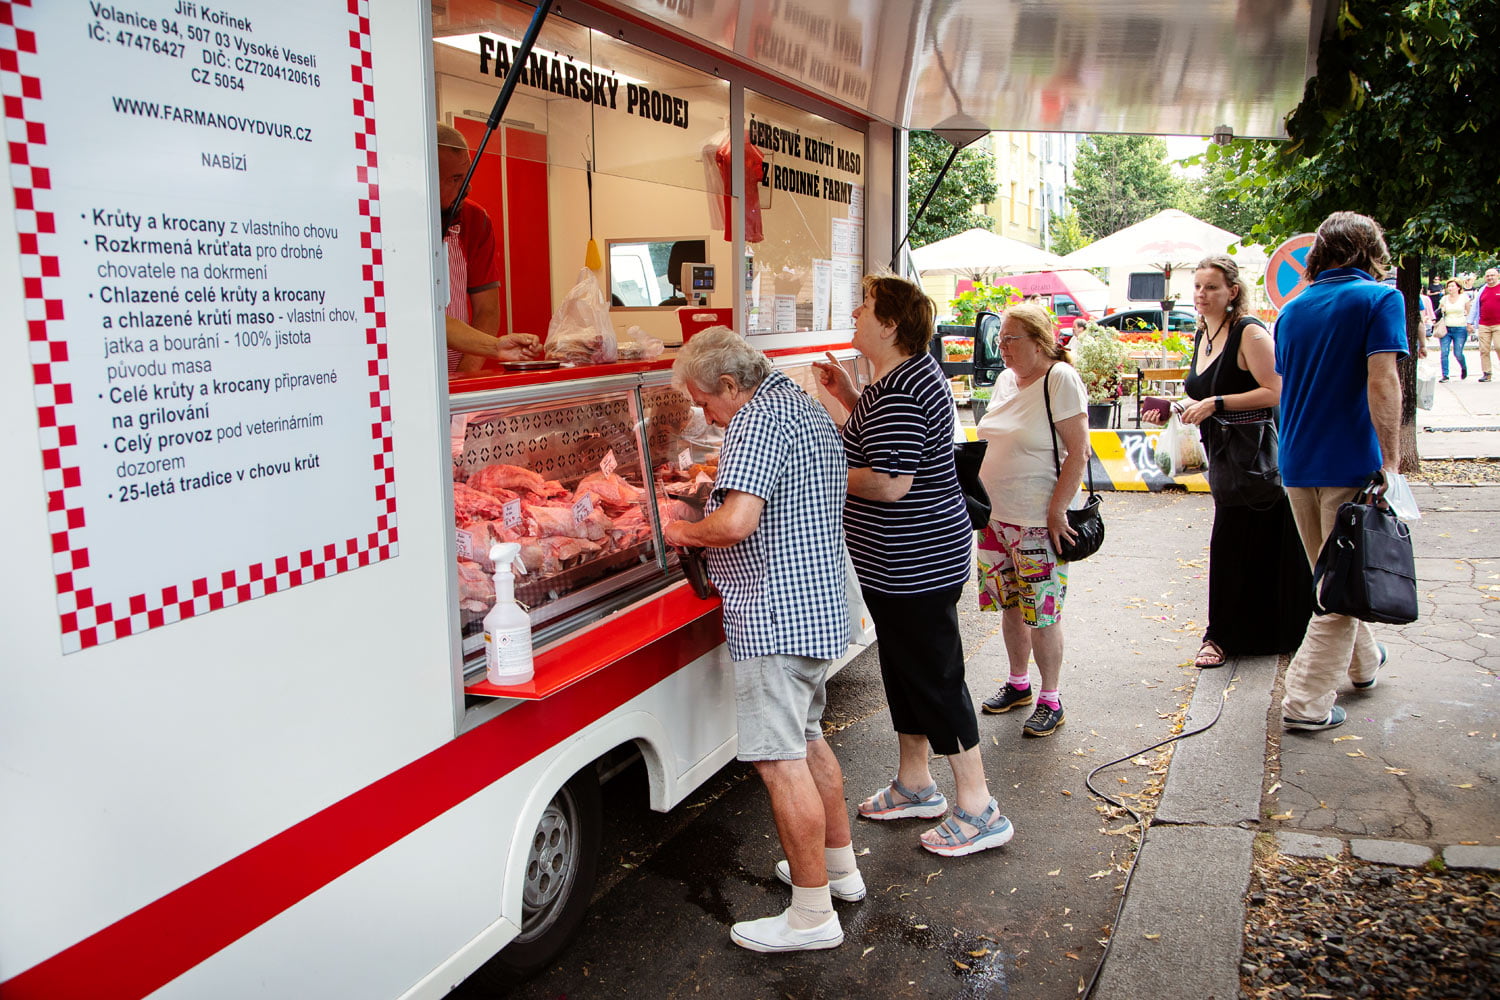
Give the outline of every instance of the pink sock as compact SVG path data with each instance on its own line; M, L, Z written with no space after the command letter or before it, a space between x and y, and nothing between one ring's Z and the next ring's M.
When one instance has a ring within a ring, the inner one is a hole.
M1053 690L1043 690L1038 693L1038 701L1046 705L1053 710L1060 708L1060 703L1059 690L1055 689Z
M1029 675L1025 674L1017 676L1012 674L1008 678L1008 682L1011 687L1015 689L1024 691L1029 689Z

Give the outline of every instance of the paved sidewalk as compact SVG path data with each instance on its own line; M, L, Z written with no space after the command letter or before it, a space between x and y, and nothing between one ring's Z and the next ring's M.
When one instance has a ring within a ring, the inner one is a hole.
M1433 410L1417 410L1416 417L1418 453L1424 458L1500 458L1500 371L1493 382L1479 383L1480 369L1476 351L1468 351L1466 355L1470 377L1461 380L1450 358L1450 382L1437 384ZM1436 347L1430 346L1429 362L1437 366Z
M1391 655L1374 690L1339 692L1350 721L1331 732L1285 734L1281 729L1275 658L1243 658L1198 679L1187 728L1202 726L1223 705L1223 715L1214 729L1178 744L1156 820L1148 834L1097 997L1112 1000L1160 994L1226 998L1237 996L1244 921L1243 899L1256 834L1273 833L1282 854L1352 858L1417 867L1439 856L1448 867L1500 870L1500 618L1500 488L1414 488L1425 516L1412 527L1423 600L1420 621L1406 627L1376 626Z

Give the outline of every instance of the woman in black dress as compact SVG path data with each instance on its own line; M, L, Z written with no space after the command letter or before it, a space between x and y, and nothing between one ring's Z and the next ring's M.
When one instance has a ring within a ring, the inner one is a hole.
M1309 568L1286 496L1278 492L1274 501L1253 505L1232 503L1216 494L1210 549L1208 623L1195 665L1204 668L1222 666L1228 656L1291 653L1300 645L1311 613L1312 587ZM1179 411L1183 422L1200 425L1214 416L1230 424L1270 419L1280 397L1281 377L1276 373L1273 339L1259 319L1245 314L1246 294L1237 263L1227 255L1212 255L1201 261L1195 272L1195 302L1200 318L1185 389L1191 401ZM1209 463L1225 460L1209 451ZM1204 435L1205 447L1210 447L1211 435ZM1147 417L1160 423L1159 413Z

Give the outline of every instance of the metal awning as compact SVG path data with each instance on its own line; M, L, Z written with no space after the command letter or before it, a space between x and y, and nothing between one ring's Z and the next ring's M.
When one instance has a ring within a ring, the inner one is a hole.
M1327 0L587 0L590 4L648 20L696 47L724 53L876 120L911 129L945 128L1209 135L1222 124L1240 136L1283 137L1282 119L1300 101L1324 28Z

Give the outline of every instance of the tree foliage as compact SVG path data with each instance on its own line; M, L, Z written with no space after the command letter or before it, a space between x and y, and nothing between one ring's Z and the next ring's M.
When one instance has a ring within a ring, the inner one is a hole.
M1395 255L1488 252L1500 246L1500 214L1493 206L1500 180L1500 158L1493 152L1500 129L1500 46L1500 5L1491 0L1342 0L1335 34L1320 46L1317 75L1307 84L1302 101L1287 118L1288 143L1270 144L1239 140L1205 154L1210 167L1222 160L1222 174L1240 187L1263 188L1265 213L1252 234L1271 246L1296 233L1310 231L1335 210L1355 210L1381 221Z
M1083 234L1090 240L1102 238L1145 219L1164 209L1177 206L1182 197L1181 183L1167 167L1167 147L1161 139L1149 136L1127 135L1091 135L1080 144L1074 168L1074 182L1067 190L1067 196L1078 217Z
M1204 169L1201 177L1184 182L1183 210L1197 218L1246 238L1272 208L1266 182L1259 175L1238 175L1227 158L1205 154L1188 158L1187 163L1201 165ZM1263 148L1260 153L1269 153L1272 147L1280 144L1265 140L1249 140L1254 144Z
M1092 240L1085 235L1081 226L1078 212L1070 206L1064 214L1051 213L1048 230L1048 251L1058 255L1066 255L1089 244Z
M933 196L922 218L912 227L909 246L916 248L976 228L991 230L993 222L991 218L976 211L976 207L993 200L997 192L994 158L986 144L981 141L962 150ZM946 140L931 132L910 132L908 138L908 219L916 219L918 209L953 148Z

